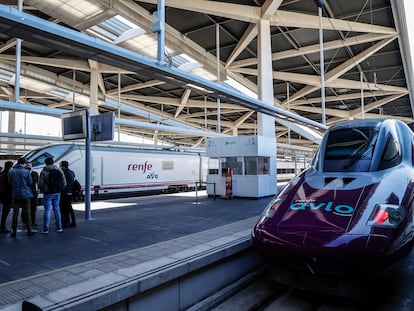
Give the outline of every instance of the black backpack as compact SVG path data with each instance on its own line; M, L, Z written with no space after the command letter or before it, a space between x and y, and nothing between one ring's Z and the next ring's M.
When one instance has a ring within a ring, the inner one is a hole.
M79 192L81 190L81 186L78 180L76 178L73 182L72 187L72 193L76 193L75 194Z
M54 168L49 170L48 171L48 176L46 181L48 188L48 193L59 193L63 190L64 186L64 183L62 177L62 172L58 169Z

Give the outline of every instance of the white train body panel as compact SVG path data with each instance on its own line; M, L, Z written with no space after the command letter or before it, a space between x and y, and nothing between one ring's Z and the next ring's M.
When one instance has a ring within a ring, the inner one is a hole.
M205 182L208 169L208 158L196 152L190 152L144 149L120 147L92 146L91 151L91 188L96 193L112 193L157 190L165 190L173 188L182 189L195 187L197 183ZM53 157L56 164L63 160L69 161L69 168L74 171L83 188L85 184L85 153L84 146L76 144L59 144L33 150L24 156L32 162L34 169L40 173L44 165L44 159L49 156Z

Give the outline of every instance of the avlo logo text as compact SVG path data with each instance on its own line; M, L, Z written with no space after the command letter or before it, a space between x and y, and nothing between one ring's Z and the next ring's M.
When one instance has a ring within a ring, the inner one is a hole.
M354 209L352 206L343 204L338 204L334 205L334 202L330 201L326 203L327 202L318 203L310 201L299 201L290 205L290 210L297 210L302 211L307 210L307 209L312 211L323 210L327 212L335 212L338 214L345 216L351 215L353 213Z

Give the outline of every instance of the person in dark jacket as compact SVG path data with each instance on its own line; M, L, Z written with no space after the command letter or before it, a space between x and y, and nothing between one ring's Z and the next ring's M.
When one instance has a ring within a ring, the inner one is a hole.
M39 181L39 188L43 193L44 213L44 217L43 230L40 232L45 234L49 233L50 217L51 209L53 208L57 230L59 233L63 232L60 210L59 208L60 194L61 190L66 186L66 180L62 170L52 163L54 163L53 158L49 157L45 159L45 166L42 170L40 174ZM50 175L52 170L60 170L60 177L61 181L59 183L63 185L59 191L52 190L53 184L50 184Z
M62 190L60 200L60 208L62 220L63 227L76 227L75 213L72 207L72 195L73 183L75 179L75 174L69 167L68 162L64 160L60 162L60 168L63 170L67 183L64 189Z
M9 173L9 181L12 186L12 199L13 213L12 228L11 237L16 237L19 209L22 209L23 216L27 229L27 235L32 236L33 234L31 230L30 207L30 200L33 196L31 187L33 182L30 173L24 166L26 160L23 158L19 158L17 164Z
M25 166L25 167L30 173L33 181L31 189L33 194L33 196L31 199L30 205L30 210L31 222L33 226L37 226L36 221L37 200L38 196L38 190L39 174L35 171L32 170L32 164L30 161L26 161Z
M2 210L0 226L0 233L9 233L10 231L6 226L7 217L9 213L11 208L12 198L12 190L10 182L8 177L9 171L13 166L13 162L7 161L4 168L0 173L0 202L2 205Z

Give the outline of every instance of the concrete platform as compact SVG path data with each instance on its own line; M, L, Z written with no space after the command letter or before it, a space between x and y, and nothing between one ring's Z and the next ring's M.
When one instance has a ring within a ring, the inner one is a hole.
M231 236L235 239L248 237L250 229L259 215L271 198L251 199L233 199L229 200L208 198L204 192L186 193L92 202L92 220L84 220L83 204L74 204L77 210L77 228L67 228L62 234L51 229L48 235L36 234L32 237L27 237L24 231L18 232L17 238L13 239L7 235L0 235L0 309L34 297L46 297L47 293L85 282L89 279L103 278L101 282L108 282L107 276L112 274L111 283L118 279L112 272L143 264L147 262L164 264L172 258L180 259L176 256L188 256L186 249L197 247L211 243L209 247L214 247L214 243L226 243L222 238ZM41 229L43 209L39 208L36 221ZM66 296L64 289L60 294ZM206 251L199 248L199 252Z

